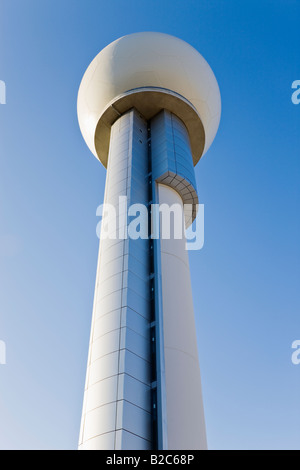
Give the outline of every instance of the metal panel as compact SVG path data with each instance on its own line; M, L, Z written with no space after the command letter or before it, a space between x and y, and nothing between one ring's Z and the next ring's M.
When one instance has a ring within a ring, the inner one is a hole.
M125 349L132 352L142 358L146 361L149 361L150 355L150 343L149 339L142 336L137 333L129 328L121 328L120 344L120 348Z
M148 240L119 240L119 229L124 227L124 207L120 206L119 196L127 196L127 205L135 203L148 204L148 183L147 179L148 167L147 123L140 117L136 111L132 110L118 119L112 127L105 196L105 203L113 204L117 218L115 224L113 215L106 219L110 235L117 239L102 239L100 244L89 355L82 421L81 445L88 447L127 448L133 445L140 449L151 448L150 421L151 398L150 393L151 361L149 338L149 261ZM101 438L102 433L106 433L107 437ZM103 230L108 230L105 224ZM129 216L127 223L131 221Z
M116 403L109 403L111 404L104 405L100 407L86 413L85 420L84 436L84 440L90 439L98 435L113 431L115 430L116 412Z
M116 432L110 432L95 437L91 439L87 440L83 444L79 446L79 450L113 450L115 445Z
M138 380L127 374L119 374L119 390L118 399L124 399L129 402L138 406L148 412L151 412L151 407L150 396L151 390L150 386L143 383Z
M104 356L119 350L120 340L120 331L121 330L117 329L106 334L94 340L92 344L91 363Z
M151 442L141 438L135 435L124 430L120 430L116 431L116 445L115 449L118 450L151 450Z
M148 339L150 336L149 325L149 321L139 314L131 309L127 307L128 308L122 308L121 315L121 327L127 327Z
M147 385L150 385L151 377L150 363L133 353L125 349L120 351L119 364L119 373L126 373Z
M115 376L108 378L96 383L89 387L87 394L87 405L86 412L90 411L98 407L103 405L108 404L114 401L117 394L117 389L118 377L116 374Z
M118 374L119 360L119 352L116 352L106 355L90 364L88 367L87 376L88 380L87 381L87 388L92 385L106 378L111 377Z
M121 316L121 309L118 309L105 315L96 320L94 324L93 335L94 342L97 338L98 338L110 332L120 328Z
M178 185L178 183L186 182L189 186L189 192L188 196L192 199L192 204L197 204L198 200L193 160L188 133L186 127L180 119L167 110L163 110L151 120L151 143L152 165L152 173L153 181L161 182L175 188L183 199L184 203L188 203L187 193L183 193L184 184ZM170 172L172 172L176 179L168 178L168 172L171 177ZM190 218L185 221L189 225L193 219ZM195 207L192 214L194 219L196 213Z
M116 429L124 429L129 432L131 432L142 438L151 441L151 414L140 408L124 400L117 401L117 408Z

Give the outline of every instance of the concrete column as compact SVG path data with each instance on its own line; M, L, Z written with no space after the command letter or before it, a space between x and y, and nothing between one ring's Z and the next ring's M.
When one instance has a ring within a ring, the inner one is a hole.
M188 256L188 252L185 247L185 239L175 239L172 235L170 239L161 239L161 267L163 315L164 349L165 371L166 405L166 414L168 445L168 450L178 450L182 449L189 450L204 450L207 446L200 374L192 294ZM170 187L158 183L158 195L160 204L167 204L171 207L175 203L183 209L182 200L178 193ZM182 216L182 225L184 229L184 220Z

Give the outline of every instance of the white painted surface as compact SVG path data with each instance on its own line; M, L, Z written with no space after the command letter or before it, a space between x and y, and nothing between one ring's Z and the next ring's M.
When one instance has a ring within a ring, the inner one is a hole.
M188 253L185 247L185 239L176 239L172 238L168 240L161 239L161 263L163 311L164 349L165 360L168 444L168 450L193 449L207 449L200 373L191 286ZM183 204L179 194L173 189L167 186L158 184L159 203L174 204Z

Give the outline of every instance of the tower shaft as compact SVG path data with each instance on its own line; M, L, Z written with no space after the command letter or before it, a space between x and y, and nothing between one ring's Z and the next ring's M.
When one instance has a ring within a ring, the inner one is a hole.
M124 212L134 204L141 204L148 208L151 203L173 205L187 203L195 205L198 201L192 157L188 134L184 124L173 114L164 110L147 122L136 110L132 109L117 119L111 128L107 174L104 202L115 208L116 224L108 218L104 228L109 237L100 241L87 370L79 445L79 449L199 449L206 448L206 441L201 386L188 258L184 239L161 239L123 237L127 223ZM126 197L127 207L121 204Z

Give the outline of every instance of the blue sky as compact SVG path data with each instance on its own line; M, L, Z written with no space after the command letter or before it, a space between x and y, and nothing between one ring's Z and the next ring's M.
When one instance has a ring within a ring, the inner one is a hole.
M105 170L89 152L79 131L76 112L77 90L86 67L101 49L120 36L139 31L159 31L177 36L193 45L209 62L218 80L222 98L222 116L219 131L211 148L195 168L200 202L205 205L205 243L202 250L190 253L190 260L209 449L300 449L299 434L300 410L300 367L292 364L292 341L300 339L299 294L299 235L300 105L291 104L292 82L300 78L300 2L296 0L153 0L112 0L108 2L92 0L2 0L0 7L0 79L6 81L7 104L0 107L0 337L7 347L7 364L0 366L0 449L73 449L77 447L89 336L98 247L96 207L103 201Z

